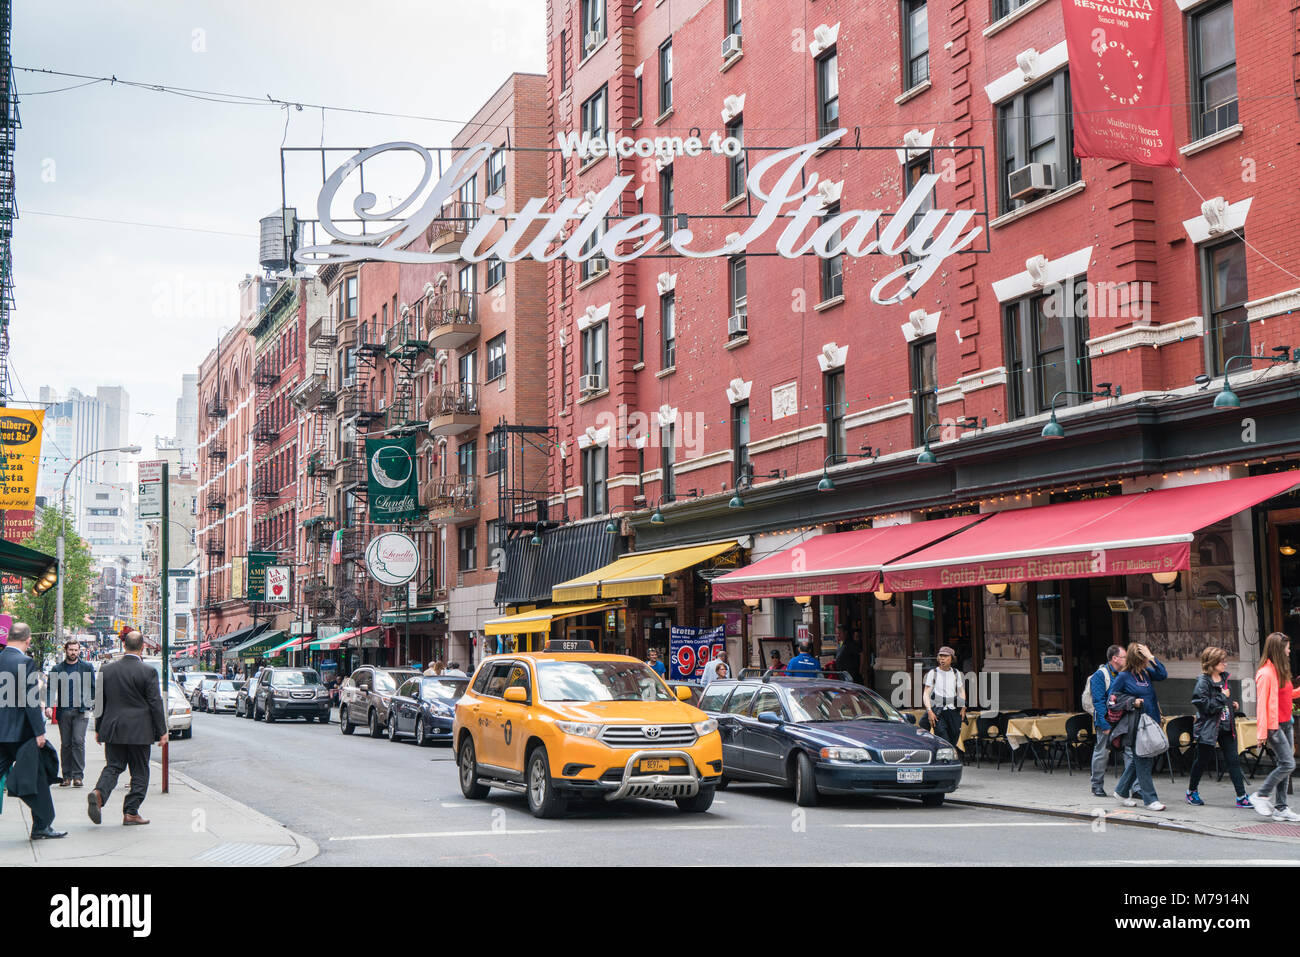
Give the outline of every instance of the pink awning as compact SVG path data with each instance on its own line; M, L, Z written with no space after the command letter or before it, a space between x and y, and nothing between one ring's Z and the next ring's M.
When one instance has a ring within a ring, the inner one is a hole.
M1277 473L1117 496L998 512L954 536L887 565L883 572L886 591L901 591L1188 570L1190 566L1190 546L1195 532L1300 485L1300 470Z
M748 566L713 579L713 600L861 593L874 591L879 583L882 566L890 561L907 555L980 521L981 516L976 515L818 535Z

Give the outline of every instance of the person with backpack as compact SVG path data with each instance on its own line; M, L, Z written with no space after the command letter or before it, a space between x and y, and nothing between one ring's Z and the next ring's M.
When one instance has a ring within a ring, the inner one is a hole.
M1107 720L1107 700L1111 683L1123 668L1125 661L1125 651L1120 645L1111 645L1107 651L1107 661L1093 673L1083 691L1082 698L1083 710L1093 718L1096 740L1091 763L1091 792L1093 796L1106 797L1107 793L1104 788L1104 779L1110 753L1111 724Z
M1193 740L1197 743L1191 770L1186 798L1188 805L1203 806L1205 802L1199 797L1198 788L1203 768L1213 759L1216 744L1221 748L1227 769L1236 791L1236 807L1251 808L1240 766L1231 693L1228 685L1229 675L1226 669L1227 651L1212 645L1204 649L1201 655L1202 674L1198 679L1191 699L1197 713L1193 728Z
M937 653L938 666L927 674L924 680L923 702L931 731L955 747L959 741L960 733L966 714L966 700L963 676L952 664L956 654L950 646L942 646Z
M1290 666L1290 640L1284 633L1274 632L1266 637L1262 654L1262 662L1256 676L1257 740L1267 744L1274 757L1275 765L1258 790L1249 796L1250 803L1259 814L1280 822L1300 822L1300 815L1287 807L1287 793L1289 780L1296 767L1292 718L1292 703L1294 691ZM1269 800L1269 790L1275 790L1275 800Z
M1141 801L1149 811L1163 811L1167 807L1159 801L1152 778L1153 758L1138 754L1135 747L1139 724L1144 716L1149 716L1159 725L1162 719L1154 683L1167 679L1167 669L1158 661L1145 644L1133 643L1127 647L1124 670L1117 675L1110 687L1111 697L1128 696L1133 698L1135 718L1132 725L1132 730L1117 741L1117 734L1112 734L1112 746L1123 746L1126 763L1114 796L1129 808Z

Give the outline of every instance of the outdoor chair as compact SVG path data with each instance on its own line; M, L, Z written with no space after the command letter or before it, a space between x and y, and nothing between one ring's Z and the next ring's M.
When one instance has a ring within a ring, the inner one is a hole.
M1182 715L1169 721L1165 729L1169 749L1162 756L1169 767L1171 783L1175 782L1175 770L1179 774L1190 774L1190 760L1189 754L1195 747L1193 728L1195 719L1192 715Z
M1064 737L1048 739L1048 760L1054 765L1062 756L1065 760L1068 773L1072 775L1072 768L1077 760L1082 771L1090 767L1091 754L1095 746L1096 739L1091 718L1085 714L1071 716L1067 721Z
M996 749L999 744L1008 751L1010 750L1006 740L1005 732L1008 715L999 714L993 717L977 717L976 722L975 736L969 740L975 742L975 754L977 767L981 767L981 759L990 755L990 749ZM997 768L1000 769L1002 758L1001 750L997 752Z

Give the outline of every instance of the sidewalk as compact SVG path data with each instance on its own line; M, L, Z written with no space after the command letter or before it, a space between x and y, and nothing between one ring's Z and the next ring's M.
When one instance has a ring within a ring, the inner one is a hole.
M148 795L140 811L152 824L130 828L122 825L122 803L129 787L129 775L124 772L103 810L101 825L92 824L87 814L87 797L104 765L103 749L88 731L86 750L87 763L84 789L51 787L56 810L55 829L69 832L65 839L30 841L31 813L23 802L6 794L0 818L0 869L11 866L292 866L314 858L320 850L312 840L294 833L264 815L172 770L168 795L161 792L161 751L155 747ZM58 734L55 726L49 740L58 748Z
M1167 770L1152 777L1160 800L1168 806L1164 812L1150 812L1141 807L1127 809L1112 797L1100 798L1091 795L1089 773L1076 769L1070 775L1063 765L1051 773L1035 768L1031 760L1027 760L1022 771L1009 771L1005 759L1000 770L986 760L980 769L971 764L964 769L960 786L948 799L951 803L1032 811L1098 820L1101 811L1107 824L1143 826L1187 830L1214 836L1288 843L1300 846L1300 824L1274 822L1252 810L1234 807L1235 795L1230 779L1225 775L1221 782L1214 779L1217 775L1205 775L1199 788L1205 807L1194 807L1185 803L1187 775L1176 775L1172 784ZM1113 794L1120 770L1114 766L1107 772L1105 789ZM1265 777L1262 772L1253 779L1246 778L1248 792L1259 786ZM1300 795L1292 795L1292 806L1300 810Z

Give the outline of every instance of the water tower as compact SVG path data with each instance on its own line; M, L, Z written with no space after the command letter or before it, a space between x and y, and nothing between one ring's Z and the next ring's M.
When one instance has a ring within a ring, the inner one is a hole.
M284 208L268 215L260 220L260 251L259 262L268 275L273 275L292 272L292 258L298 244L296 208Z

